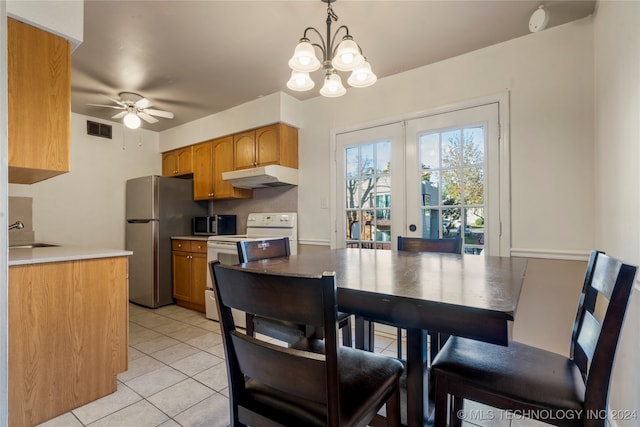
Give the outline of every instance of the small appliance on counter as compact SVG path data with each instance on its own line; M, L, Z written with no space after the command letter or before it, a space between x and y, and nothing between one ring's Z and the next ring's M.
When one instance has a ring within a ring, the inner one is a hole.
M237 219L236 215L216 215L212 216L198 216L193 218L192 223L192 229L193 235L208 235L212 236L219 235L235 235L237 231L236 230Z

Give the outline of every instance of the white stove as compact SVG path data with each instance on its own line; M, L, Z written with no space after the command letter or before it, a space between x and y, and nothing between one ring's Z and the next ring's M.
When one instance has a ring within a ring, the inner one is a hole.
M264 240L288 237L290 241L290 251L292 255L297 254L297 212L282 212L278 213L250 213L247 218L247 225L246 234L238 235L231 235L209 236L207 244L207 262L218 260L223 264L237 264L239 261L237 253L237 242L248 240ZM209 290L206 291L206 317L215 320L219 320L213 293L213 283L210 270L207 275L207 286ZM234 312L234 319L237 325L245 327L245 315L240 312Z

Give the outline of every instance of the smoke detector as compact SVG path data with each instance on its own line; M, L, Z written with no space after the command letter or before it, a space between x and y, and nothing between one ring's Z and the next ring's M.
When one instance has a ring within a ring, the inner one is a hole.
M537 10L534 11L530 18L529 25L529 29L531 33L540 31L544 29L548 23L549 17L549 13L544 7L544 5L540 5Z

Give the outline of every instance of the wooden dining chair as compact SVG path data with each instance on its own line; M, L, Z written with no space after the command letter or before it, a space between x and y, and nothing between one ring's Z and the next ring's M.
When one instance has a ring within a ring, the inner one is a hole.
M255 336L256 332L281 340L290 344L294 344L301 339L321 332L308 325L287 323L272 319L257 317L252 313L246 312L246 330L248 335ZM250 241L238 241L237 246L239 262L242 263L274 258L286 257L290 256L290 242L288 237L274 239ZM343 345L352 346L352 330L351 315L346 313L338 312L338 319L341 332Z
M397 251L422 252L435 252L460 254L462 249L462 238L435 239L413 238L398 236L397 243ZM358 326L362 320L357 318L356 337L356 342L361 343L365 340L360 335L365 333L365 329L370 333L367 342L369 342L369 346L368 350L373 351L374 331L373 321L365 320L367 324L365 328ZM429 332L430 356L432 361L440 348L446 342L447 336L433 332ZM397 327L397 357L402 360L402 329Z
M500 346L452 336L432 364L431 373L435 382L435 426L444 427L448 417L452 425L461 425L459 416L465 398L505 410L519 410L548 424L568 426L605 426L610 382L614 358L637 268L623 263L602 253L592 251L588 265L583 288L579 302L568 358L554 353L520 343L510 342L508 346ZM448 406L448 395L453 404Z
M404 366L393 358L338 345L337 310L335 273L325 273L320 276L284 276L263 272L250 272L239 266L223 265L215 261L210 263L211 272L215 278L214 287L223 340L229 387L231 426L273 427L280 426L366 426L386 403L387 427L400 426L400 401L399 380ZM236 328L231 311L232 308L285 322L313 325L324 329L324 340L308 340L290 348L276 345L251 336Z

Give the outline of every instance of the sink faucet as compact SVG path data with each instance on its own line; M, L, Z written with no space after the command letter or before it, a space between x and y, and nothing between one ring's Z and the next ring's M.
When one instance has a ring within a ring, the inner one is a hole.
M9 224L8 230L16 229L20 229L24 228L24 224L20 221L16 221L16 222L10 225Z

